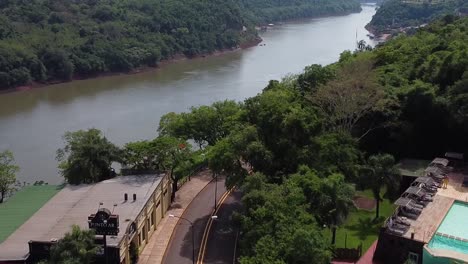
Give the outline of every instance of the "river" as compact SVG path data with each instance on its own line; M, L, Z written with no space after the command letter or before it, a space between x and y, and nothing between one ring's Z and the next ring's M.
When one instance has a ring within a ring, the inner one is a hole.
M335 17L327 17L288 23L274 27L261 34L263 45L222 55L175 62L156 70L132 75L124 75L77 81L0 95L0 150L9 149L14 153L16 161L21 169L17 177L20 181L34 182L42 180L54 185L62 182L63 178L59 175L55 158L56 150L63 146L62 135L67 131L73 131L95 127L101 130L111 141L119 145L132 141L155 138L159 118L168 111L180 112L188 110L192 106L208 104L223 99L242 100L260 93L270 79L279 79L290 73L299 73L305 66L316 63L325 65L336 61L342 51L356 49L356 31L359 39L363 39L369 42L364 26L370 21L375 11L375 6L365 4L361 13Z

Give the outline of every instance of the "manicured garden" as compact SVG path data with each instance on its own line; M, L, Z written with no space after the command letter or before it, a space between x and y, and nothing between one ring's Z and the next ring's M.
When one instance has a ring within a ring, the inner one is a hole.
M19 191L12 197L0 205L0 243L4 241L9 236L26 221L50 199L60 190L60 186L46 185L40 186L28 186Z
M378 237L379 231L385 219L393 213L396 206L390 201L385 198L380 204L380 216L378 220L374 222L375 214L375 208L372 210L355 209L348 217L344 225L338 228L336 235L336 248L356 248L361 242L363 253L367 250ZM366 197L373 200L372 192L369 190L355 193L357 196ZM331 237L331 231L329 233Z

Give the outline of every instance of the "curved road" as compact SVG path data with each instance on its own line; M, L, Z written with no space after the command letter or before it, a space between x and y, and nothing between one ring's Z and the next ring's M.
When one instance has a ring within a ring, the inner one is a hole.
M217 194L217 201L219 201L222 196L226 191L224 178L218 177L217 185L215 181L210 182L195 198L185 211L182 216L190 221L194 224L195 256L195 264L197 259L204 230L208 220L210 218L214 208L214 203L215 189ZM192 263L192 234L191 225L186 221L180 218L164 255L162 263L169 264L188 264Z
M233 212L241 210L241 193L239 190L235 190L228 195L223 204L219 205L219 209L217 213L218 218L212 222L210 231L208 234L207 242L204 254L203 263L208 264L232 264L236 263L237 256L236 252L236 247L238 235L238 228L233 223L231 217Z

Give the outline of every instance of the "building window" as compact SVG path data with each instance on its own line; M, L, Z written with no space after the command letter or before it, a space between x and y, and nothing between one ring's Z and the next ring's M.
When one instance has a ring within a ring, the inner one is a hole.
M154 226L154 213L152 213L151 216L151 226Z
M408 257L408 259L409 263L414 264L418 264L419 262L418 263L419 259L419 254L413 252L409 252Z
M150 218L148 218L147 221L147 231L149 232L151 228Z
M142 243L142 237L141 232L138 233L139 242L140 246Z

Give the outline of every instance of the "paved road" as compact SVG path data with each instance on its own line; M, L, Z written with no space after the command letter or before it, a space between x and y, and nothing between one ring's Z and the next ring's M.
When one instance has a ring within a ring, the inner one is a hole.
M214 207L215 181L213 181L204 188L195 198L185 211L182 217L186 218L194 223L195 255L195 262L196 262L205 226L213 211ZM168 264L188 264L192 263L192 233L190 224L188 222L181 219L173 233L172 240L170 241L163 260L163 263ZM219 177L217 184L217 193L218 201L225 192L225 180Z
M214 220L209 234L204 257L204 264L228 264L235 263L235 248L237 232L237 228L232 224L231 217L233 212L241 209L241 192L237 190L229 195L219 209L217 213L218 219Z

